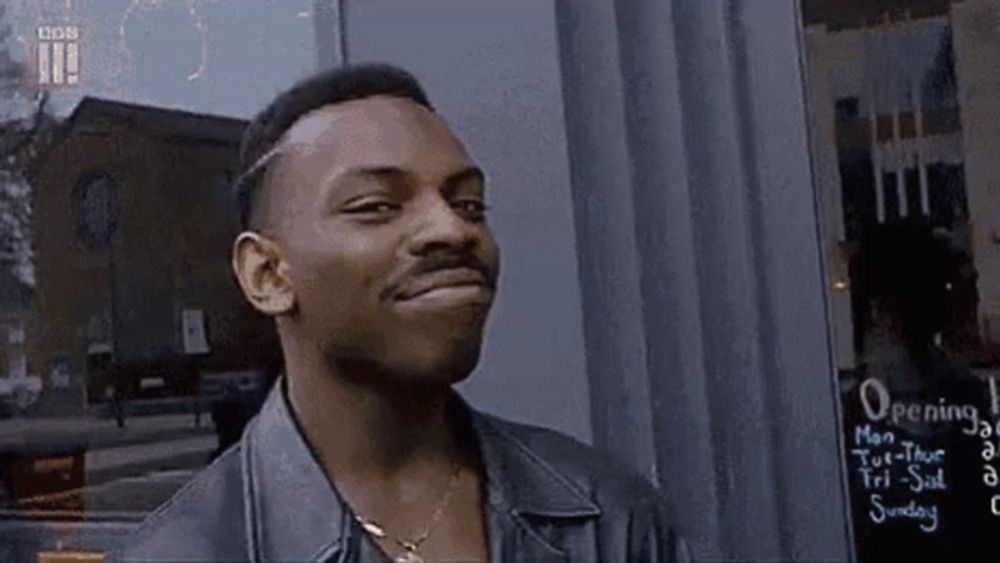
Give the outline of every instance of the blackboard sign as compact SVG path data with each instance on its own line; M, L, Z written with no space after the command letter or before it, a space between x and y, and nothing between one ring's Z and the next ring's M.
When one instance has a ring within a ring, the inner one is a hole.
M894 388L892 379L870 374L844 391L844 439L858 562L910 560L960 561L997 560L1000 543L1000 471L1000 377L978 377L969 369L962 378L960 370L953 370L949 375L909 390Z

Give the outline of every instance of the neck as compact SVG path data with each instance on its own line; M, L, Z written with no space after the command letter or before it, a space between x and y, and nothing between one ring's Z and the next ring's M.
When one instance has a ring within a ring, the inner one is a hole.
M458 441L449 423L446 406L451 393L451 386L393 388L385 374L344 373L342 366L331 365L316 354L286 354L286 377L291 407L312 447L317 451L327 473L332 479L348 476L364 476L371 479L390 478L414 468L440 467L454 463L458 450Z

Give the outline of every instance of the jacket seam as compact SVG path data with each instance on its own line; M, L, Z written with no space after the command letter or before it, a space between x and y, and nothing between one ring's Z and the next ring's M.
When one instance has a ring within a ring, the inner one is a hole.
M251 427L257 426L255 418L245 431L241 441L243 448L241 463L243 498L245 510L244 531L246 538L248 559L252 563L257 563L260 559L257 514L258 509L256 500L251 453Z

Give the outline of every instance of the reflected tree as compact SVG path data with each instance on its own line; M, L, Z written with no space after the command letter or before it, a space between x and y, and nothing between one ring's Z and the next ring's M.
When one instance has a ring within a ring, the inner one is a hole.
M9 44L11 29L5 18L5 6L0 3L0 270L5 277L12 275L26 289L33 288L35 281L34 263L31 241L31 188L28 176L28 167L51 137L56 122L48 110L48 91L34 91L26 86L27 67L12 55Z

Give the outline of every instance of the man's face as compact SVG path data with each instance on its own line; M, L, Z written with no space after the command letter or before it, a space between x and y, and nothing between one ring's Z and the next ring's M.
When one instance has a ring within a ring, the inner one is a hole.
M286 264L296 306L284 321L296 324L295 331L347 375L376 373L404 379L403 384L451 383L465 377L478 362L484 322L493 299L499 264L499 250L484 219L484 177L442 119L409 99L381 96L322 107L304 116L287 131L277 166L262 197L274 239Z

